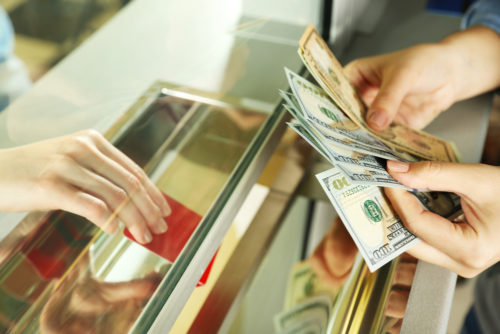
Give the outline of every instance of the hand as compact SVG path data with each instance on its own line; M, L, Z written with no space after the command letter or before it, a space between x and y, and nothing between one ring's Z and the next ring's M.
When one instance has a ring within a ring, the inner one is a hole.
M407 125L414 128L422 128L430 122L455 101L454 72L453 62L450 62L450 58L440 45L434 44L427 44L413 47L389 54L356 60L348 64L345 68L345 73L358 92L361 98L368 107L367 122L370 127L377 131L383 131L393 120Z
M310 259L311 267L316 274L321 280L335 288L342 286L347 279L351 270L357 253L357 249L352 239L339 218L337 218L333 223L331 228L317 247Z
M148 243L152 238L151 233L164 233L168 227L162 218L170 213L170 209L161 193L148 178L141 168L107 141L97 131L87 130L74 134L9 149L0 150L0 211L27 211L60 209L72 212L87 218L108 233L113 233L118 227L117 219L120 218L139 242Z
M500 244L498 240L500 233L500 200L500 169L489 165L428 162L407 163L392 161L388 161L387 165L389 173L402 184L411 188L453 192L460 196L463 213L463 221L454 223L445 218L425 210L416 198L408 192L392 188L386 188L385 192L392 204L394 209L403 221L406 227L422 241L408 251L412 255L422 260L442 266L451 270L464 277L470 277L474 276L500 260Z
M43 308L40 318L40 333L124 333L128 332L161 281L164 275L153 272L143 278L120 282L104 282L91 277L85 276L76 280L71 277L65 279L60 287L53 292Z
M405 314L411 288L417 265L417 260L413 257L406 253L403 253L400 258L395 270L395 274L390 293L387 299L384 315L385 315L383 333L389 333L393 334L400 333L403 319Z
M368 125L377 131L383 131L393 120L415 128L422 128L453 103L490 90L500 85L500 36L494 31L485 27L476 26L449 36L438 43L420 45L389 54L354 61L346 66L345 73L358 92L361 98L368 107L367 120Z

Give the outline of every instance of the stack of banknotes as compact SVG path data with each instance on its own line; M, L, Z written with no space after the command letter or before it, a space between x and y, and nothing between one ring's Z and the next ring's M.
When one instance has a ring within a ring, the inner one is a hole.
M293 266L290 272L285 301L284 310L274 317L274 324L276 333L283 334L297 334L301 333L316 334L320 334L325 333L331 319L331 313L340 290L339 288L333 288L322 282L315 274L312 270L308 262L299 262Z
M402 253L416 243L418 239L406 229L386 198L381 187L399 187L412 192L420 201L425 208L444 217L451 217L460 213L460 198L452 193L432 192L419 189L409 189L397 182L386 170L387 159L410 162L425 160L455 162L459 161L458 154L453 144L424 132L413 129L401 124L393 123L385 132L376 132L370 129L365 121L366 108L343 73L342 67L313 26L309 26L300 40L299 54L310 73L319 85L319 87L289 70L285 69L291 92L280 91L285 107L293 116L295 120L288 125L308 142L327 160L332 164L333 168L317 175L319 181L353 239L371 271L376 270Z

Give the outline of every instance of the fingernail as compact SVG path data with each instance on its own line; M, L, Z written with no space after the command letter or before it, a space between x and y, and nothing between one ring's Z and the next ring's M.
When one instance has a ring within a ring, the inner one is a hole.
M378 129L383 129L385 126L388 120L387 116L382 112L378 111L370 111L368 115L368 120L371 125L376 127Z
M387 162L387 168L395 172L408 172L409 168L410 168L410 164L406 162L389 160Z
M171 209L166 200L164 200L162 207L162 212L164 216L166 216L170 215L171 211Z
M157 224L158 228L158 229L160 232L161 233L165 233L168 229L168 227L164 219L160 219Z
M144 239L145 243L150 243L152 240L152 236L150 232L148 231L147 230L144 234Z

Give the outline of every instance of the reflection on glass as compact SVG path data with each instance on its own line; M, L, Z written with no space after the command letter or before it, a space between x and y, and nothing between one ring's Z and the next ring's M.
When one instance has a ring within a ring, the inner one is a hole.
M371 274L363 259L358 253L355 245L341 221L337 218L309 260L310 267L300 263L294 266L290 274L284 311L275 317L282 322L283 328L276 328L280 331L302 326L308 330L310 323L320 324L321 332L332 333L400 333L417 262L415 258L404 254ZM323 309L328 310L326 319L322 314Z
M395 272L394 279L392 283L391 290L387 299L387 303L385 308L384 317L381 333L389 333L393 334L400 333L403 319L405 313L411 287L415 274L417 263L416 259L405 253L406 254L401 255L399 261L395 266Z
M93 224L78 216L64 212L55 212L48 215L30 214L0 245L0 332L95 333L127 332L153 297L158 284L167 276L172 263L164 258L131 241L120 233L110 236L104 234ZM147 172L166 195L202 218L224 187L226 182L268 115L214 102L178 97L175 92L162 90L156 85L150 91L156 92L156 98L145 106L138 106L128 114L125 126L115 130L119 135L112 141ZM166 234L176 232L172 227Z

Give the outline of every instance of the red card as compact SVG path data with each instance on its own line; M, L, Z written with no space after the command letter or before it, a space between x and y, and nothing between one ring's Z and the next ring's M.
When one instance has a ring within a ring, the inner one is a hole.
M165 194L163 194L169 205L172 211L170 215L165 220L168 226L167 232L162 234L153 234L153 240L147 244L139 244L144 247L166 259L171 262L174 262L190 237L198 225L202 218L201 216ZM205 284L213 262L215 257L215 255L206 269L198 284L198 286ZM127 228L124 231L124 235L134 241L136 241Z

